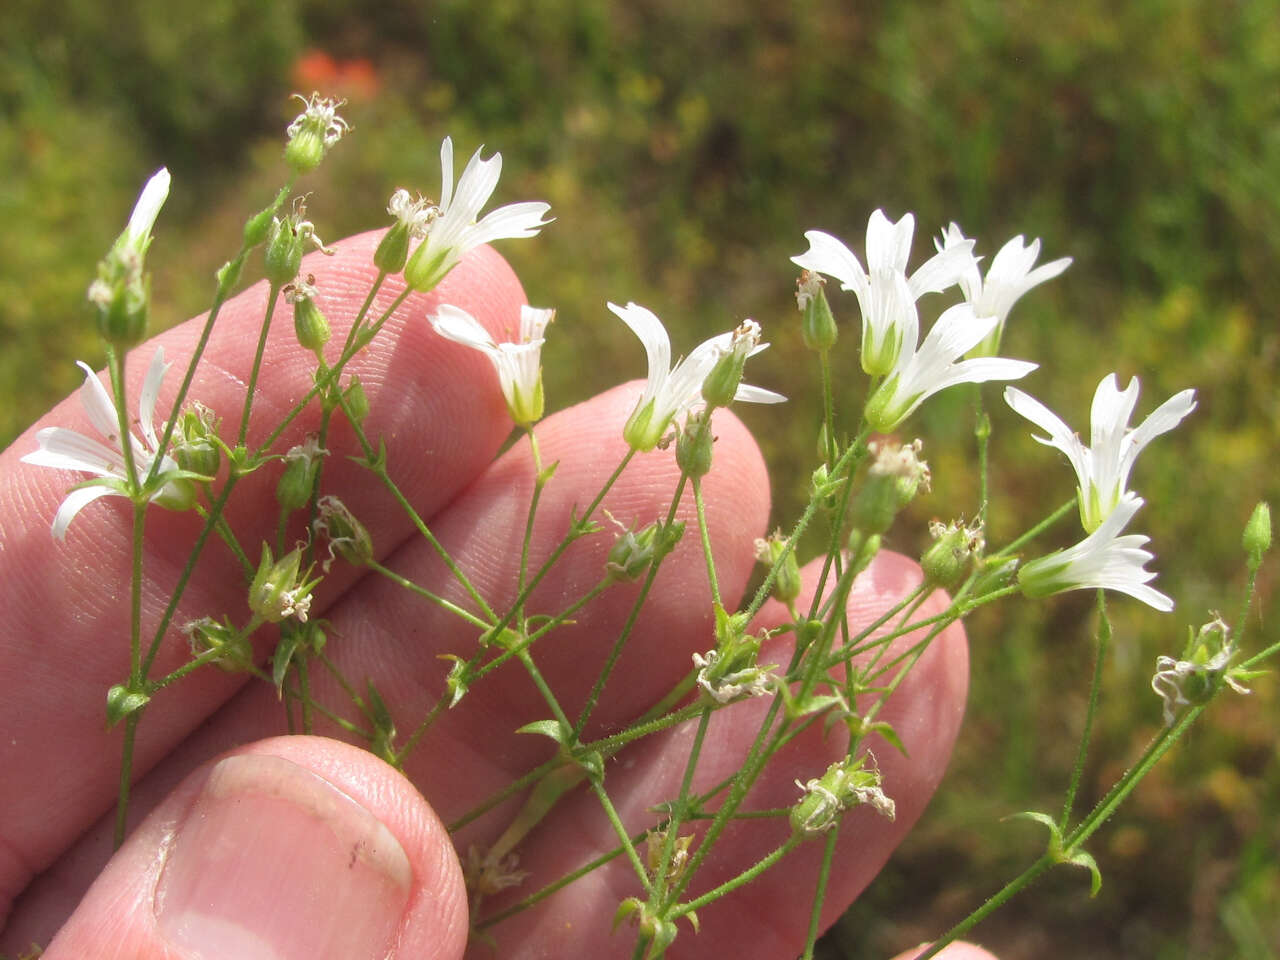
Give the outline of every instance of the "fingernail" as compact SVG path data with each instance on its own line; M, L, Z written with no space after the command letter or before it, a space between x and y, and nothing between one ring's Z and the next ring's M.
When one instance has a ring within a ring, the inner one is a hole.
M160 933L186 956L208 960L308 960L331 957L346 960L383 960L391 953L408 900L412 873L405 851L384 824L351 797L317 775L281 757L242 754L222 760L215 767L174 840L157 887L155 909Z

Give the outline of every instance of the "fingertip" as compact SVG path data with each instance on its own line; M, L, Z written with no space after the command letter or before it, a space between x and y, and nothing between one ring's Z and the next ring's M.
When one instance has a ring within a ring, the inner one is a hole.
M983 948L966 942L958 941L946 946L934 956L939 960L999 960L996 956ZM930 945L925 943L896 955L890 960L916 960Z
M465 950L468 926L466 897L460 869L443 825L408 781L366 751L321 737L290 737L259 741L231 752L193 773L150 815L113 858L44 955L51 960L82 956L150 958L235 956L243 960L288 960L328 956L375 960L391 957L456 958Z

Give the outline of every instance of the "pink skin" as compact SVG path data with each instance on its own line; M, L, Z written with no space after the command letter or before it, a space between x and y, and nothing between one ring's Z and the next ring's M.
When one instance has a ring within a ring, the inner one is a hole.
M0 951L17 952L67 926L46 956L118 955L142 958L178 956L155 900L173 836L190 830L214 761L229 753L283 758L218 767L350 799L395 836L410 866L411 886L398 930L399 957L462 955L466 905L453 852L441 826L550 754L547 740L511 731L548 713L519 666L504 667L443 716L400 775L365 753L323 738L261 739L284 732L282 712L272 690L216 670L200 671L156 697L140 726L130 838L79 908L75 906L108 860L120 736L102 729L103 690L127 676L127 504L115 498L90 505L74 522L64 544L49 538L48 523L73 476L18 463L42 424L91 430L73 397L0 454L0 577L10 629L1 642L0 915ZM352 361L370 399L369 436L387 438L392 474L447 548L495 605L510 600L532 477L531 458L523 442L491 463L510 427L495 376L484 356L435 336L424 319L436 303L452 302L470 311L501 340L513 331L524 294L504 260L483 248L467 258L431 296L414 295L389 323L379 344ZM845 822L823 917L827 924L864 888L919 815L942 774L962 717L968 654L958 626L940 636L885 711L909 747L909 759L880 742L872 746L899 814L892 823L862 810ZM444 653L470 654L476 631L375 576L360 577L336 563L312 610L332 623L329 652L351 679L371 678L395 709L402 736L442 692ZM670 559L586 733L592 737L625 723L688 670L690 654L713 645L704 563L691 532ZM550 417L537 427L544 463L561 462L543 497L533 543L534 562L551 552L574 506L584 506L625 453L620 432L640 387L630 383ZM757 884L700 912L702 935L683 929L670 956L704 956L709 943L743 957L793 956L803 940L821 841L803 846ZM620 860L491 931L503 956L629 955L630 937L608 932L617 902L638 892L628 866ZM769 522L768 478L755 442L732 413L718 416L715 466L704 482L722 592L729 601L738 598L752 569L751 542ZM346 457L356 448L349 427L336 427L324 480L369 527L380 560L456 602L466 599L384 490ZM636 593L614 587L533 652L570 716L577 711ZM266 293L258 285L227 305L191 394L222 415L224 437L234 434ZM648 807L676 791L692 731L681 729L645 742L609 762L606 782L630 830L653 823ZM569 796L520 848L523 867L546 879L577 865L588 851L613 844L596 800L583 791ZM337 257L307 259L339 344L374 273L368 259L378 236L363 235L340 244ZM294 342L286 307L274 324L254 422L272 426L306 389L312 361ZM157 620L199 519L152 509L148 515L148 588L143 597L143 623ZM638 456L604 504L623 524L653 520L669 501L678 472L669 453ZM750 795L748 807L786 807L800 796L793 780L819 776L844 742L814 733L792 743ZM243 580L221 544L213 543L184 598L176 623L208 613L244 614ZM533 596L531 610L559 611L599 578L610 534L579 541ZM919 581L914 563L886 553L858 580L849 604L851 624L868 623ZM765 704L742 703L716 716L704 752L707 784L739 766ZM261 538L274 539L276 466L244 479L231 521L251 554ZM784 828L756 823L733 828L693 892L732 876L780 842ZM166 410L199 332L195 321L155 338L175 364L160 400ZM492 842L519 807L511 801L455 837L460 848ZM188 656L181 636L171 631L155 664L159 676ZM134 396L154 347L150 343L131 353L127 373ZM301 442L317 419L313 409L288 429L279 449ZM777 625L786 615L771 604L757 626ZM786 644L778 643L765 662L785 662ZM387 304L399 288L393 280L379 301ZM337 700L322 681L320 699Z

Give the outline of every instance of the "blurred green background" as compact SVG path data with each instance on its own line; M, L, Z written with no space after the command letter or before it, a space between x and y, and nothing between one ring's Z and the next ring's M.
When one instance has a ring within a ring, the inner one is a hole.
M152 253L157 325L200 312L247 213L264 205L280 176L281 129L295 111L286 95L315 88L351 100L344 113L356 131L310 179L310 215L326 238L385 224L385 199L397 185L439 195L439 139L448 132L464 157L482 143L505 154L498 200L548 199L558 220L536 243L504 244L534 303L560 309L547 354L549 403L563 405L643 370L639 346L603 308L605 299L641 301L667 320L679 351L749 315L762 322L775 347L753 364L752 381L798 396L813 368L797 337L792 265L811 227L842 235L858 253L870 210L917 214L916 264L941 226L956 219L988 258L1014 233L1043 238L1042 260L1072 255L1073 268L1014 309L1005 352L1044 364L1024 385L1082 430L1095 383L1109 371L1142 376L1141 414L1183 386L1197 387L1200 404L1187 429L1156 442L1134 477L1150 504L1140 520L1158 555L1159 586L1181 601L1165 618L1122 598L1113 603L1116 643L1083 802L1103 792L1160 723L1149 682L1156 654L1180 649L1187 625L1237 611L1242 574L1239 530L1257 498L1277 498L1277 309L1280 298L1280 20L1273 0L1086 0L1066 5L1017 0L703 5L674 0L381 2L357 12L339 0L120 0L9 0L0 16L0 345L0 444L80 381L72 359L102 362L83 301L94 264L122 226L144 178L164 163L175 180ZM1093 843L1105 886L1092 902L1083 875L1053 876L977 932L1005 960L1045 956L1275 958L1280 940L1280 798L1275 681L1264 678L1250 697L1226 696ZM1091 599L1081 593L1038 606L1016 603L972 620L973 702L954 765L922 823L875 885L823 942L824 957L882 958L946 928L1040 851L1039 828L998 819L1019 809L1055 809L1067 776L1091 664ZM999 543L1072 493L1070 472L1002 407L995 416L992 542ZM908 425L925 438L936 486L894 534L894 547L916 553L929 517L976 509L971 436L962 396L931 405ZM814 443L815 403L800 396L785 409L744 412L777 462L776 520L795 516ZM857 313L851 296L834 294L844 365L856 371ZM1261 642L1280 617L1269 572L1264 572Z

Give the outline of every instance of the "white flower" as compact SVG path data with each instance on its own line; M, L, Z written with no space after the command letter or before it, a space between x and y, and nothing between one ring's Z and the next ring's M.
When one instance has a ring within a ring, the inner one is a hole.
M971 303L978 317L997 316L998 324L988 337L974 351L981 355L995 355L998 351L1005 323L1013 304L1030 289L1061 274L1073 261L1069 256L1033 268L1040 251L1040 241L1037 237L1028 246L1019 234L1006 243L997 253L991 263L984 280L978 267L978 260L971 257L967 268L958 281L967 302ZM935 245L940 252L968 244L968 249L972 249L972 241L965 238L958 225L953 222L943 233L941 240L935 240Z
M1142 548L1149 538L1137 534L1119 535L1145 501L1129 492L1119 502L1096 530L1074 546L1034 560L1022 567L1018 575L1019 585L1026 596L1037 598L1075 589L1094 588L1115 590L1133 597L1163 612L1172 611L1174 604L1169 597L1145 585L1157 575L1143 568L1154 555Z
M482 244L499 239L532 237L551 221L542 219L551 207L545 202L526 202L507 205L494 210L478 221L477 217L496 187L501 171L501 153L496 153L487 160L482 160L478 149L465 168L454 192L453 171L453 145L447 136L441 146L442 187L437 216L430 224L426 237L411 257L405 269L405 280L412 289L425 290L433 288L461 259L466 252Z
M624 307L608 302L608 308L624 322L642 342L648 358L648 379L645 389L624 429L624 438L637 451L651 450L661 440L671 422L701 404L703 382L721 358L734 350L739 331L727 332L705 341L672 367L669 337L660 319L648 309L633 302ZM733 399L744 402L777 403L786 398L769 390L739 383ZM747 350L747 356L753 356L769 346L757 342Z
M79 487L69 492L54 517L52 531L56 538L63 539L70 523L82 508L100 497L112 495L127 496L127 476L115 407L106 389L86 364L78 363L86 375L80 394L81 402L94 428L110 442L111 446L73 430L59 427L44 428L36 434L38 449L22 458L23 462L41 466L87 472L114 482ZM139 402L138 424L142 432L141 441L130 432L127 439L131 445L139 481L145 481L154 463L158 442L153 416L159 389L169 365L164 363L163 348L157 348L145 377ZM191 481L182 475L176 462L167 455L163 458L155 491L150 498L152 502L171 509L187 509L193 504L195 492Z
M1038 367L1035 363L995 357L982 357L956 362L991 331L998 321L995 317L976 318L970 304L958 304L945 310L917 350L914 336L905 342L892 370L868 403L866 415L869 424L880 433L889 433L917 408L928 397L941 390L960 383L1019 379Z
M522 305L519 341L497 343L483 326L470 314L454 305L442 305L430 320L437 333L453 341L481 351L489 357L498 373L502 391L513 419L518 426L526 427L541 418L543 410L543 390L541 378L540 354L547 325L553 320L555 311Z
M127 346L138 341L145 331L150 288L143 278L144 259L152 239L151 231L170 190L170 175L166 168L162 168L149 179L139 196L126 227L98 266L97 277L88 287L87 298L98 310L100 330L109 341L121 346Z
M160 210L167 198L170 189L171 179L167 168L162 168L150 178L140 194L125 230L118 242L134 252L139 258L145 253L151 239L151 232Z
M809 251L791 258L798 266L839 279L844 289L853 291L858 301L863 321L862 368L871 375L885 375L892 369L904 345L917 343L919 323L915 303L924 293L941 291L958 282L971 266L973 241L963 240L937 253L908 277L906 271L914 228L914 217L909 213L893 224L880 209L870 216L866 236L866 250L868 269L864 271L856 256L839 239L820 231L808 231Z
M1099 384L1094 395L1091 413L1091 447L1084 446L1079 437L1059 418L1038 401L1015 388L1005 388L1005 400L1013 410L1048 433L1048 437L1035 437L1039 442L1059 449L1068 457L1079 479L1078 497L1081 520L1086 531L1096 530L1126 494L1128 476L1139 453L1152 439L1172 429L1195 408L1194 389L1183 390L1166 401L1133 430L1127 429L1137 401L1140 382L1133 377L1123 392L1118 390L1115 374L1108 374Z

